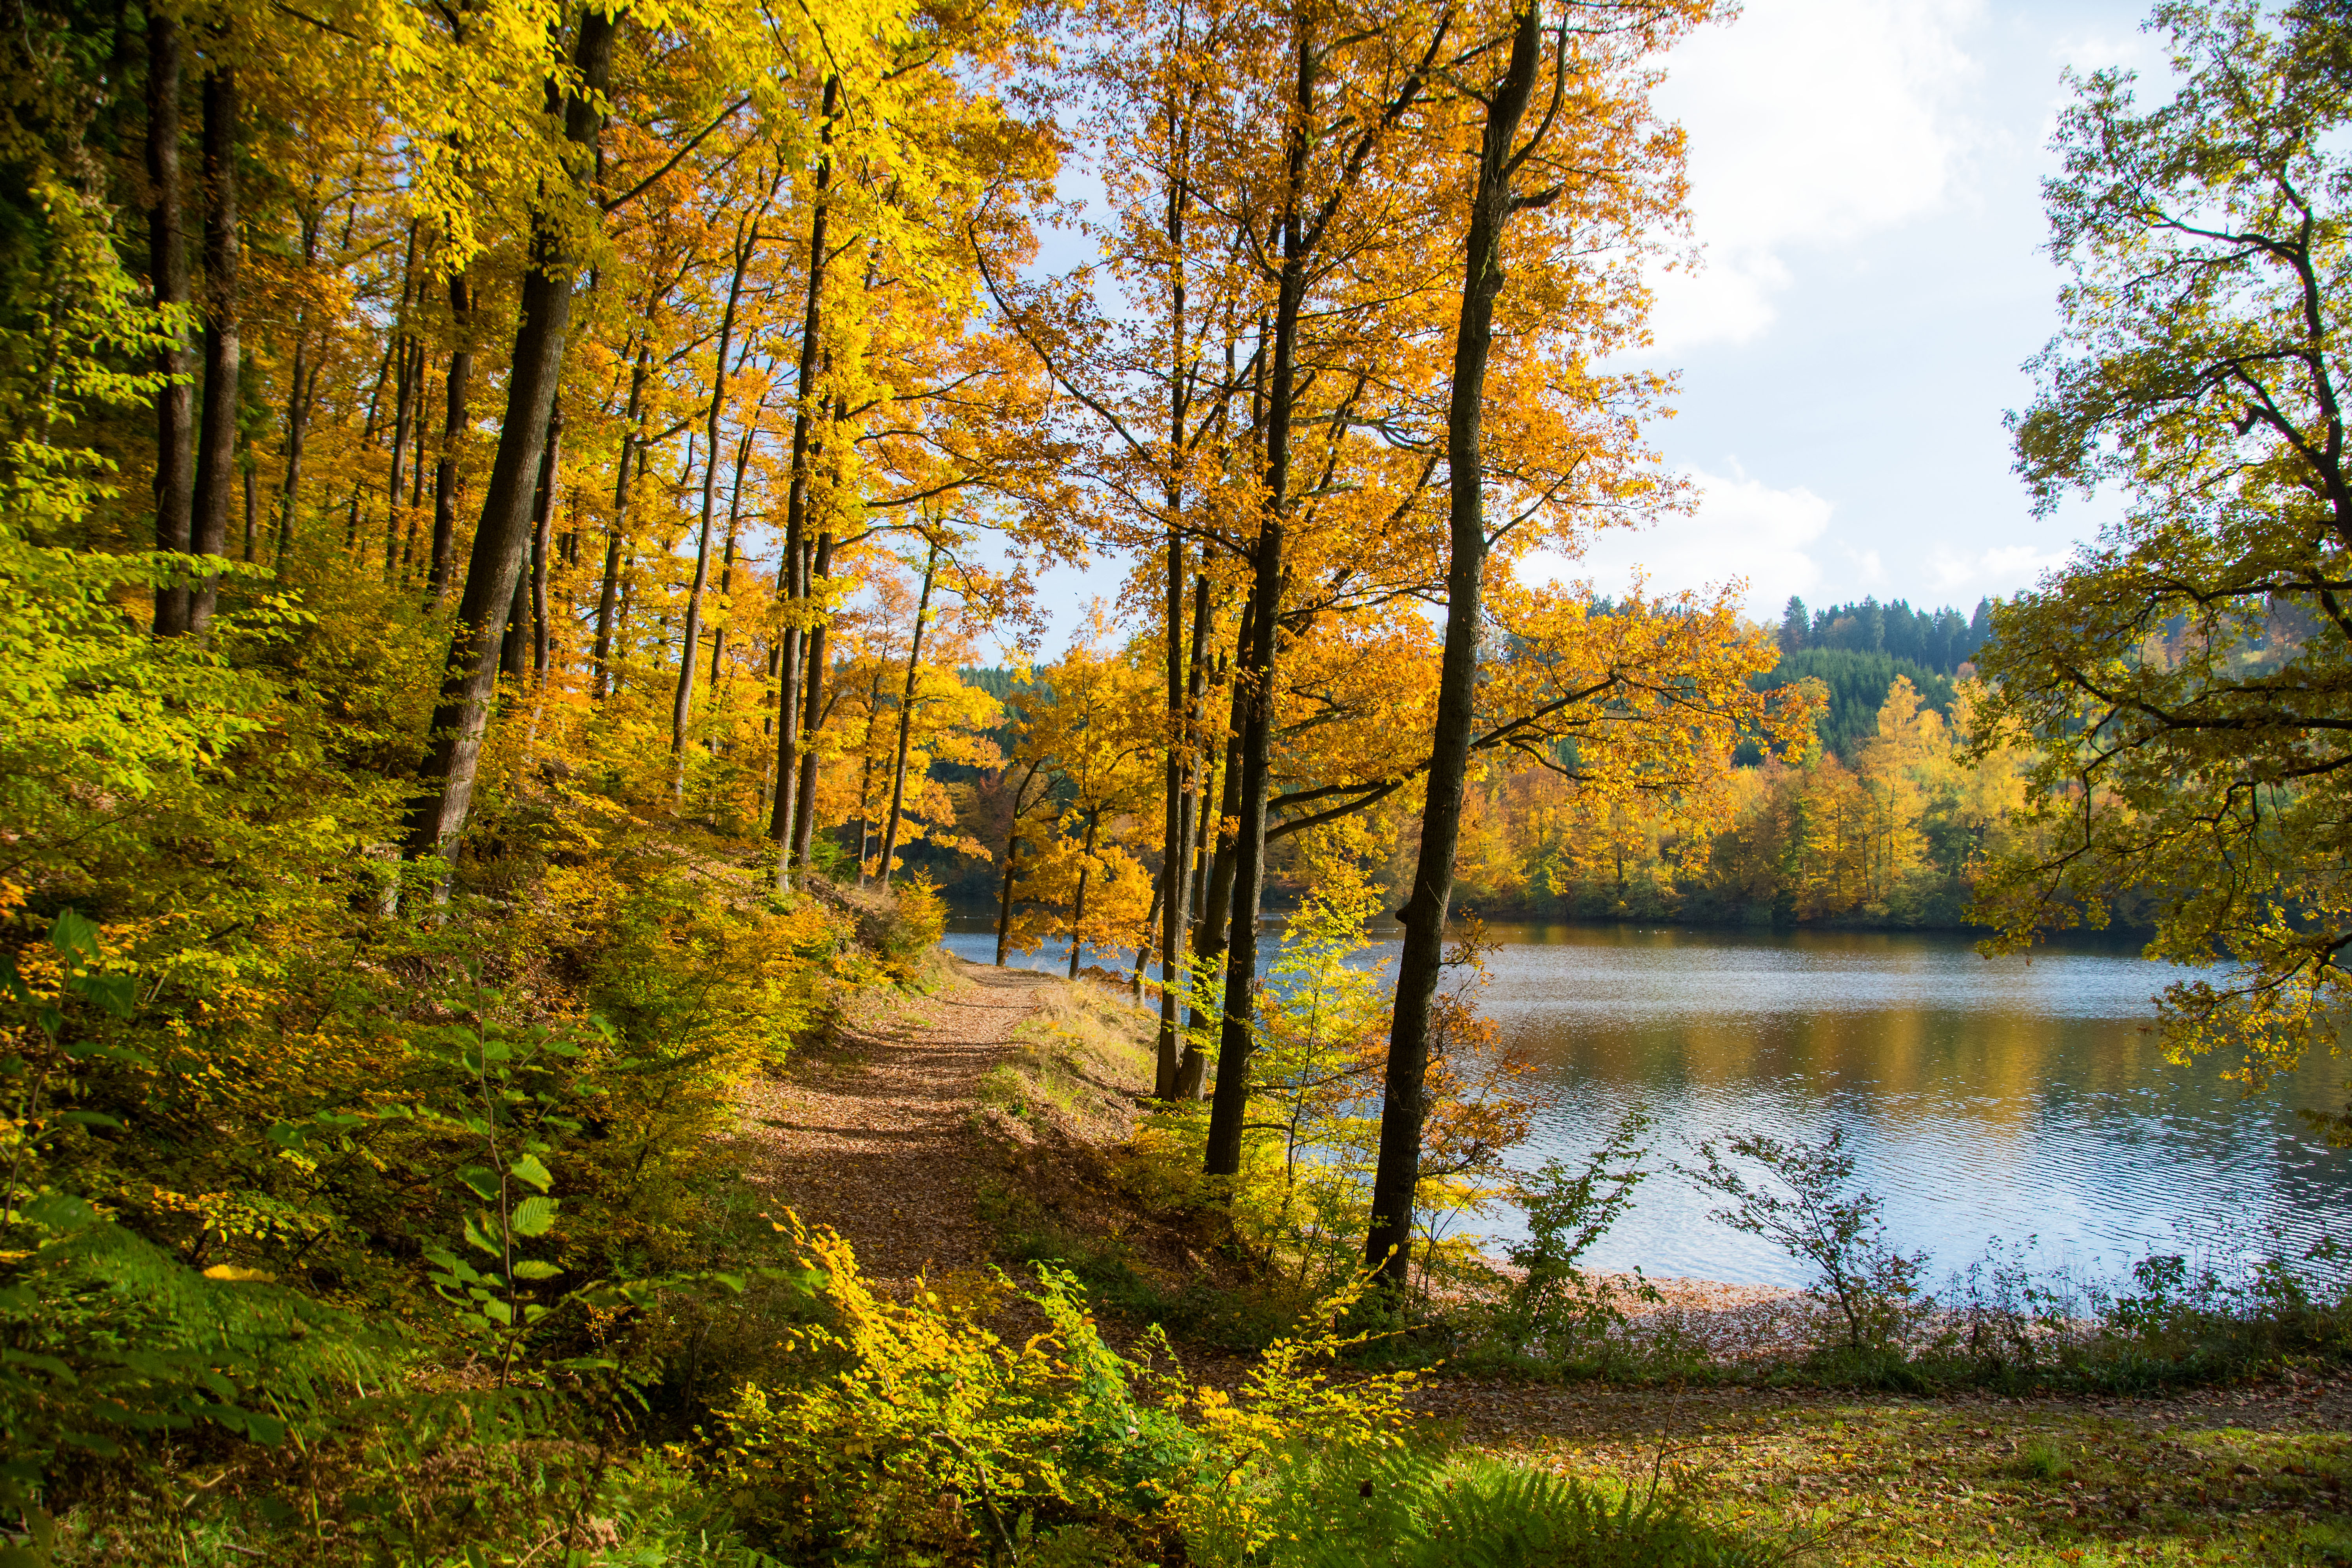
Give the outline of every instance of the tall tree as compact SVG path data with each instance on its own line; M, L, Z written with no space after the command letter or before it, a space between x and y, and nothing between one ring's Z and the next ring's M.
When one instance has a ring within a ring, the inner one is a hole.
M1366 1251L1366 1263L1386 1286L1406 1282L1420 1172L1431 1035L1461 822L1463 791L1474 743L1486 572L1493 542L1486 510L1485 413L1496 301L1506 283L1507 231L1514 216L1563 202L1624 203L1620 185L1639 181L1638 170L1622 168L1594 179L1591 164L1555 163L1549 142L1584 115L1570 106L1570 84L1622 65L1628 45L1647 55L1698 9L1674 4L1586 6L1568 0L1553 21L1541 0L1526 0L1510 16L1504 63L1481 91L1473 73L1455 73L1479 110L1478 153L1470 200L1445 425L1448 510L1446 616L1437 702L1413 879L1399 914L1404 928L1383 1084L1381 1139ZM1523 124L1547 74L1550 77L1548 104L1522 139Z
M419 800L409 816L406 853L417 858L449 854L469 812L498 677L500 621L511 603L530 534L534 490L559 385L575 284L595 203L589 182L603 98L612 64L618 14L586 9L574 25L568 78L551 77L546 107L572 152L562 163L568 184L546 192L531 214L530 253L511 357L507 406L432 724Z
M2128 512L2035 590L1991 610L1992 643L1976 656L1988 680L1973 728L1979 767L2005 743L2035 746L2029 837L1979 888L1977 917L1998 924L2002 947L2080 922L2105 923L2111 889L2138 884L2162 890L2150 954L2188 969L2160 999L2167 1035L2177 1050L2224 1052L2241 1079L2257 1086L2337 1036L2352 982L2344 956L2352 943L2352 468L2347 468L2343 345L2352 271L2351 22L2337 5L2162 5L2150 26L2168 40L2175 85L2167 100L2143 107L2128 73L2109 69L2079 80L2054 139L2063 169L2045 185L2053 255L2065 273L2061 332L2032 366L2040 384L2034 405L2011 421L2021 471L2045 512L2070 491L2126 494ZM2337 1116L2331 1135L2352 1139L2352 1120Z
M193 303L185 238L181 153L184 35L179 21L160 7L150 7L147 18L147 124L144 141L149 204L150 277L156 304L184 308ZM156 454L153 487L156 548L185 554L192 546L195 457L193 382L194 363L183 327L173 327L156 367L166 379L155 394ZM160 636L189 631L192 591L186 583L176 582L157 589L153 627Z

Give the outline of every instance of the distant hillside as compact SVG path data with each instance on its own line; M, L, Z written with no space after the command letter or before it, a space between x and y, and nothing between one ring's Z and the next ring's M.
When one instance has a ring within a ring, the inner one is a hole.
M1786 606L1776 636L1785 654L1818 649L1886 656L1947 677L1956 673L1959 665L1971 659L1990 636L1990 604L1980 599L1972 616L1964 616L1953 607L1915 611L1901 598L1882 605L1873 597L1810 612L1801 598L1791 596Z
M1822 681L1829 692L1829 710L1817 721L1817 731L1826 749L1851 763L1861 743L1876 732L1876 715L1897 675L1908 678L1926 705L1948 720L1954 695L1954 679L1910 659L1840 648L1807 647L1785 655L1776 668L1755 681L1759 689L1771 689L1810 678Z

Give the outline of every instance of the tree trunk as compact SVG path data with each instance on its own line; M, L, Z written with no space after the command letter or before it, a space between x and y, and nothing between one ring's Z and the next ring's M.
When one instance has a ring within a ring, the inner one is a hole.
M722 552L719 593L722 612L731 604L732 572L737 559L742 488L757 431L758 419L764 411L764 400L755 409L740 439L730 487L725 545ZM722 678L724 651L728 627L723 620L713 630L711 645L711 672L714 684Z
M683 802L687 763L687 733L691 716L696 667L700 643L704 600L709 579L719 449L719 433L733 334L746 268L759 241L756 216L738 237L733 271L717 342L709 405L706 422L705 456L695 572L688 595L679 668L673 703L671 747L674 762L672 790L674 802Z
M805 871L809 867L813 842L819 759L812 741L824 722L825 685L829 661L829 616L815 619L803 638L803 682L804 697L799 730L803 740L793 815L793 862ZM835 536L828 527L819 532L805 597L813 605L814 581L829 576Z
M531 671L535 685L543 685L551 662L551 636L549 592L549 574L553 513L555 506L563 426L561 405L553 413L542 458L541 486L535 502L530 569Z
M1207 664L1205 653L1213 627L1208 575L1204 572L1196 575L1186 712L1195 751L1190 770L1185 817L1187 829L1181 848L1185 875L1181 881L1171 881L1161 939L1176 955L1176 965L1163 968L1163 993L1172 991L1183 974L1188 953L1198 957L1203 927L1195 929L1195 912L1205 908L1211 869L1202 858L1202 847L1216 826L1210 822L1208 786L1213 778L1222 785L1223 778L1203 753L1199 729L1207 697ZM1206 1058L1188 1033L1179 1058L1171 1098L1181 1100L1199 1099L1206 1079ZM1163 1016L1169 1008L1166 994L1162 996ZM1169 928L1173 927L1174 942L1169 943Z
M472 353L472 297L469 279L461 269L449 277L449 296L454 343L447 371L442 444L434 480L434 517L428 583L430 600L436 608L446 603L453 580L458 475L468 419ZM625 467L627 454L625 445L622 460Z
M205 76L203 88L202 161L205 199L205 289L204 349L205 388L198 439L193 503L193 549L196 554L220 556L226 552L235 499L240 362L238 193L235 157L241 115L235 68L217 64ZM194 588L189 602L188 629L202 633L214 616L217 599L217 578L207 576Z
M1232 694L1225 745L1219 770L1220 780L1215 822L1203 830L1213 833L1202 918L1194 949L1202 969L1213 972L1223 965L1230 949L1234 927L1230 916L1237 856L1235 839L1225 825L1239 818L1242 734L1245 720L1246 694L1236 679ZM1194 1064L1192 1098L1197 1098L1207 1072L1204 1059ZM1196 1036L1204 1031L1211 1020L1204 1009L1194 1008L1191 1027ZM1242 616L1243 638L1255 617L1253 602L1245 601Z
M1033 763L1013 793L1001 891L993 966L1004 968L1008 952L1010 912L1017 869L1017 853L1020 837L1023 795L1036 773L1036 764Z
M1075 982L1078 975L1083 945L1081 931L1086 895L1091 867L1091 857L1098 828L1098 814L1089 812L1087 830L1082 847L1082 858L1079 874L1075 889L1070 928L1070 949L1068 978Z
M828 75L823 90L819 147L811 220L803 323L796 370L794 425L787 494L784 563L780 569L780 584L798 616L803 596L799 555L806 537L808 479L814 423L819 406L815 384L821 357L824 318L823 287L828 260L828 192L832 169L830 144L841 91L838 75ZM776 784L769 830L776 844L774 887L781 892L790 885L799 764L802 627L788 624L779 663Z
M1237 1174L1248 1089L1247 1066L1254 1049L1258 918L1262 898L1281 601L1285 584L1291 426L1297 387L1297 353L1309 245L1306 227L1304 186L1315 117L1319 52L1312 45L1309 20L1303 13L1294 19L1295 90L1287 140L1281 267L1278 274L1265 429L1266 466L1259 535L1253 552L1255 574L1244 658L1235 671L1237 691L1245 698L1240 763L1233 917L1226 954L1226 975L1218 1064L1207 1142L1205 1169L1212 1175Z
M1139 1004L1144 976L1153 952L1155 931L1163 918L1163 912L1168 902L1168 881L1164 866L1154 878L1143 941L1138 945L1130 982L1131 997ZM1167 980L1163 973L1162 989L1168 989Z
M415 266L419 225L412 219L404 267L402 292L393 328L393 341L395 346L394 413L389 448L386 527L384 547L384 579L389 584L397 580L399 563L397 557L403 513L402 488L409 441L415 424L423 376L422 346L413 336L413 316L417 290Z
M412 858L448 855L467 821L497 680L497 616L510 603L530 528L533 483L546 447L571 316L575 258L566 247L565 234L587 215L533 214L530 269L524 276L506 411L434 717L430 751L420 775L425 790L410 816L406 848ZM567 95L550 86L549 110L562 113L566 137L578 148L593 150L613 52L615 16L591 8L581 14L573 58L579 88Z
M280 584L285 578L292 533L292 523L299 492L311 395L317 374L310 351L310 321L307 308L297 311L294 326L294 350L288 384L283 481L279 499L275 546L272 555L274 575ZM302 265L306 275L315 268L323 213L304 209L301 221Z
M935 540L930 545L911 636L909 659L899 709L891 799L878 865L879 876L884 888L889 887L901 816L910 745L911 723L916 700L921 640L934 582L939 549Z
M148 56L146 160L152 205L149 210L151 278L156 304L185 306L193 301L184 232L181 154L182 34L178 22L151 7L146 30ZM184 332L175 333L158 357L157 369L168 379L156 394L157 456L153 487L156 548L161 552L186 554L192 546L194 453L193 375L194 360ZM154 630L159 637L188 632L192 590L183 579L155 590Z
M649 369L649 342L642 343L632 369L631 385L623 425L620 455L615 475L614 507L599 593L593 647L593 696L600 700L611 694L611 679L609 663L620 589L622 560L634 474L641 476L646 462L638 447L637 426Z
M1450 557L1441 682L1414 883L1400 914L1405 926L1385 1074L1381 1134L1365 1258L1381 1284L1394 1290L1407 1284L1426 1102L1425 1089L1432 1023L1474 725L1483 570L1488 545L1483 513L1482 405L1496 300L1505 282L1500 248L1512 205L1513 145L1541 63L1540 6L1530 0L1516 21L1509 60L1488 109L1465 247L1465 263L1447 424Z
M1171 258L1169 296L1171 340L1168 464L1165 487L1167 580L1164 629L1167 741L1162 876L1171 889L1171 908L1182 905L1186 868L1184 847L1189 833L1185 780L1191 754L1191 719L1186 701L1184 658L1185 552L1179 524L1184 503L1182 480L1188 407L1185 240L1188 189L1181 173L1171 173L1165 226ZM1162 984L1155 1056L1155 1095L1165 1100L1175 1097L1181 1065L1179 1005L1172 983ZM1163 980L1171 980L1180 961L1181 924L1172 919L1162 924ZM1171 100L1168 118L1172 166L1181 163L1177 146L1181 121Z

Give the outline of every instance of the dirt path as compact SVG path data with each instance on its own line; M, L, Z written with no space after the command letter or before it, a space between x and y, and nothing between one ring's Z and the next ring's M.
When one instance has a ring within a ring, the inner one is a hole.
M852 1242L866 1275L892 1294L904 1290L919 1277L982 1267L990 1261L989 1237L974 1212L973 1197L982 1150L970 1120L977 1083L1034 1007L1036 992L1049 978L1031 972L985 968L958 962L953 984L929 998L889 998L887 1010L848 1019L831 1048L795 1060L789 1079L752 1084L744 1095L751 1181L813 1226L830 1226Z

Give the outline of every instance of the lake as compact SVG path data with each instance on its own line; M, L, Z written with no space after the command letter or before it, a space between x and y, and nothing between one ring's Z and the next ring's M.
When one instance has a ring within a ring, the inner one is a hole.
M2112 1272L2151 1249L2176 1249L2179 1226L2281 1227L2293 1238L2352 1233L2352 1152L2326 1149L2303 1128L2296 1107L2343 1108L2351 1081L2342 1062L2321 1061L2250 1101L2212 1064L2172 1065L2153 1031L2152 996L2175 973L2139 959L2131 944L2087 945L1988 963L1961 934L1796 931L1754 934L1665 927L1496 925L1485 1009L1562 1098L1515 1163L1578 1158L1636 1103L1653 1112L1659 1156L1685 1158L1697 1138L1739 1130L1813 1138L1843 1127L1864 1185L1884 1195L1888 1233L1898 1247L1932 1253L1931 1279L1982 1256L1990 1241L2037 1238L2040 1261ZM1590 1259L1593 1266L1743 1282L1801 1283L1803 1271L1764 1243L1707 1220L1708 1199L1662 1172ZM946 945L977 963L992 959L992 925L958 917ZM1067 957L1049 949L1016 961L1060 970ZM1507 1213L1473 1226L1505 1237L1517 1229Z

